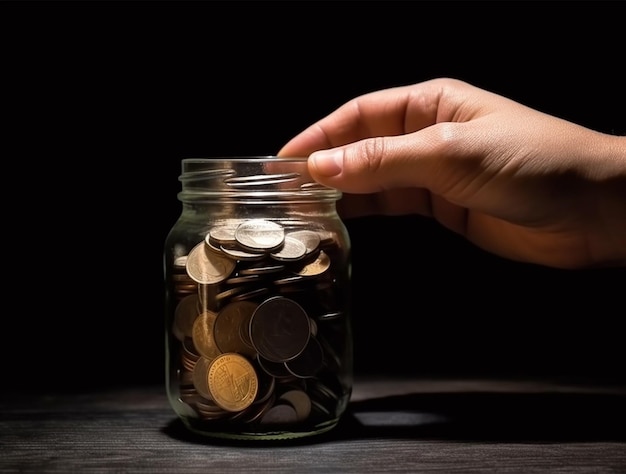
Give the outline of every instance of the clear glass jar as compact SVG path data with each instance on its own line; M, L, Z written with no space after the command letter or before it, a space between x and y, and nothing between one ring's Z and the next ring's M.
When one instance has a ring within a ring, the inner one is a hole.
M351 268L349 235L335 208L341 192L318 185L308 175L305 158L254 157L183 159L180 177L182 212L166 238L164 254L166 325L166 385L169 402L180 419L192 432L219 438L242 439L292 439L324 433L337 425L348 404L352 388L353 364L351 321Z

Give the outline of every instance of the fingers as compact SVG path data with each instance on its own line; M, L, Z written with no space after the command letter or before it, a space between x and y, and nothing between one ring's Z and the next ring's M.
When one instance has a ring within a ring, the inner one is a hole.
M505 99L457 80L444 78L424 82L415 85L388 89L367 94L351 100L292 139L279 151L278 156L309 156L309 170L315 180L348 193L369 193L404 187L425 187L432 192L445 193L454 183L450 167L446 168L446 158L457 161L472 154L477 157L478 142L463 143L463 136L467 136L465 124L498 107L497 102ZM469 163L464 163L465 172Z
M426 197L435 195L457 205L466 206L475 198L477 189L495 175L505 162L498 150L504 142L498 139L498 135L510 136L498 111L512 107L512 101L457 80L444 78L428 81L410 86L393 88L364 95L350 101L289 141L279 152L278 156L308 156L308 170L315 181L350 194L378 194L369 203L374 214L382 205L388 214L409 212L415 207L420 214L428 214L430 203ZM404 203L401 196L408 197L410 188L421 190L412 204ZM354 213L363 214L365 199L354 200ZM499 162L494 166L486 162L496 156ZM484 204L486 194L482 192L483 200L474 204Z
M311 154L308 161L308 168L312 177L322 184L353 194L372 193L401 188L425 188L434 193L446 196L455 191L464 172L463 180L472 180L472 174L479 171L475 168L472 172L472 156L479 157L479 153L473 151L473 144L463 145L463 138L466 134L464 124L443 123L406 135L370 138L328 150L322 150ZM459 166L449 166L453 160Z
M360 96L348 102L295 137L282 147L277 156L307 156L317 150L337 147L371 137L392 136L414 132L441 121L452 121L460 96L453 92L457 87L469 92L474 88L468 84L453 79L437 79L415 85L387 89Z

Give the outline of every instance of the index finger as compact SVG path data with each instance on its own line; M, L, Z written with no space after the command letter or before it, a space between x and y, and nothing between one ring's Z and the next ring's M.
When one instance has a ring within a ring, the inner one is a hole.
M371 137L400 135L417 131L441 121L450 120L454 113L454 107L442 100L446 86L450 81L459 82L455 80L431 80L416 85L396 87L373 92L354 98L303 131L286 143L276 155L281 156L308 156L315 151L341 146Z

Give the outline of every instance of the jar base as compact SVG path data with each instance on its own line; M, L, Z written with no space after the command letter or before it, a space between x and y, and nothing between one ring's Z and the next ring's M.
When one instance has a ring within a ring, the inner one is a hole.
M295 431L278 429L274 431L250 432L243 431L239 432L217 431L208 431L197 426L193 419L182 418L182 422L189 431L197 435L207 438L238 441L286 441L319 436L330 431L336 427L339 422L339 418L329 420L324 423L317 426L310 430L301 430Z

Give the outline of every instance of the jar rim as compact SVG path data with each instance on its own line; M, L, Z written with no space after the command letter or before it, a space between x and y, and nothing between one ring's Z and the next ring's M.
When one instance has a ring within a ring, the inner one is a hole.
M249 162L254 163L258 162L279 161L302 163L307 161L308 157L297 156L281 157L274 155L236 155L231 157L227 156L201 157L191 157L182 159L182 163L206 163L210 162L223 163L229 162L238 163L244 163Z
M182 173L179 177L183 187L178 199L185 202L231 198L239 200L246 199L265 201L269 199L276 199L294 201L338 200L341 196L341 191L318 184L309 174L307 164L308 157L279 157L274 155L240 156L225 156L186 158L182 160Z

